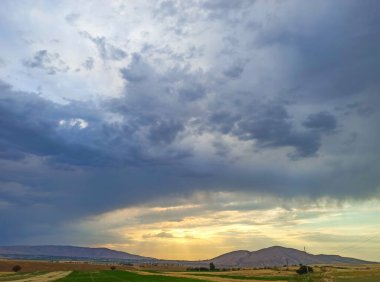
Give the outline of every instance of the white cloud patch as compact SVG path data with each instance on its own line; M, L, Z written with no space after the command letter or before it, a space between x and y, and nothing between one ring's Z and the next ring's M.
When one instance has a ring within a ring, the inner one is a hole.
M86 120L79 118L71 118L73 119L69 119L65 120L63 119L58 122L59 126L65 128L74 128L83 129L87 128L89 124L88 123Z

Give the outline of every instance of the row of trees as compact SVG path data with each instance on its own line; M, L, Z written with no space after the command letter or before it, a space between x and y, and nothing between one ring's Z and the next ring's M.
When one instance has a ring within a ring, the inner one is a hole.
M188 266L187 271L215 271L220 269L216 269L215 265L212 261L209 265L209 268L205 267L189 267Z

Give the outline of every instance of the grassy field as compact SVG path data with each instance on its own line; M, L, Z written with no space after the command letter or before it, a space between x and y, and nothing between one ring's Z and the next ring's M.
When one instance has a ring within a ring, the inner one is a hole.
M229 278L243 281L247 281L251 280L256 281L285 281L294 282L298 281L329 282L341 282L345 281L358 282L380 282L380 264L375 265L363 266L360 267L354 266L348 266L344 267L338 266L333 266L318 268L320 267L315 267L315 273L308 275L299 275L283 271L276 271L266 270L265 272L260 270L246 270L239 272L236 274L232 272L228 273L214 273L190 274L192 275L204 278L211 277Z
M338 268L332 269L334 270L329 273L329 277L331 277L333 282L344 282L342 281L354 282L358 281L359 282L379 282L380 280L380 264L375 264L377 265L372 265L364 267L358 267Z
M279 276L275 275L267 276L257 276L259 275L253 276L231 275L217 274L216 274L190 274L194 276L212 277L216 277L234 279L239 280L243 280L270 281L292 281L296 278L298 278L299 277L295 275Z
M297 267L293 267L288 270L285 268L263 269L246 269L231 271L202 272L186 271L184 267L171 265L163 266L154 266L144 265L129 267L117 265L114 271L110 270L110 265L84 263L64 263L36 261L0 261L0 282L48 282L52 281L65 282L104 282L120 281L137 282L200 282L204 281L225 282L269 281L286 282L340 282L344 281L359 282L380 282L380 264L373 265L351 266L335 265L337 266L314 266L315 273L308 275L298 275L294 273ZM11 267L16 264L20 264L22 268L21 272L17 273L11 272Z
M112 271L110 270L106 271L90 272L76 271L64 278L56 281L61 282L85 282L96 281L100 282L117 281L142 282L191 282L214 281L226 282L251 281L271 281L304 282L339 282L343 281L362 282L380 282L380 268L368 269L336 269L332 268L329 272L319 272L309 275L298 275L294 274L288 275L250 275L246 276L242 275L220 274L213 274L207 273L197 274L185 272L168 273L142 274L137 272L123 271Z
M208 280L203 280L187 278L171 277L160 275L142 275L137 273L124 271L120 271L116 270L115 271L107 270L109 271L87 272L75 271L66 277L61 279L57 280L57 282L85 282L90 281L103 282L111 281L140 282L199 282L206 281Z

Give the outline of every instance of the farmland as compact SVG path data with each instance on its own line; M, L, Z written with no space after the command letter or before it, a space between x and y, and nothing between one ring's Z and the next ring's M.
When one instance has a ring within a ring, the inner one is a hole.
M58 282L91 281L120 281L143 282L180 282L178 281L185 282L200 282L206 280L201 280L194 278L184 278L172 277L161 275L147 275L139 274L134 272L120 271L116 271L106 270L108 271L90 272L83 272L77 271L73 272L68 276L57 281Z
M151 266L147 265L125 266L118 265L115 270L110 270L110 265L100 264L93 264L86 262L75 263L63 262L29 261L22 261L0 260L0 282L48 282L52 281L63 282L107 282L118 281L141 282L200 282L204 281L227 282L266 281L291 282L312 281L329 282L356 281L371 282L380 281L380 264L355 266L340 265L332 266L314 266L314 273L307 275L299 275L295 274L296 267L287 268L257 269L244 269L232 271L206 271L202 272L196 271L185 271L184 266L165 266L161 265ZM11 272L11 267L16 264L20 265L23 269L17 273Z

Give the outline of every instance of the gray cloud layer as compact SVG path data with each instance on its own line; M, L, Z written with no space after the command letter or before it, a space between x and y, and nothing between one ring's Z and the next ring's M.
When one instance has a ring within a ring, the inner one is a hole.
M45 70L49 75L53 75L57 73L58 72L66 72L70 69L60 57L58 53L51 54L46 50L38 50L32 58L24 61L23 63L26 67L31 68L37 68Z
M375 1L342 1L309 3L290 1L275 7L262 1L205 1L200 4L164 1L151 14L178 40L186 40L201 25L206 30L198 33L217 39L211 55L208 46L192 46L186 51L176 50L174 45L146 45L137 52L128 52L109 43L107 36L93 36L82 30L81 38L95 45L100 60L119 62L117 73L125 85L120 96L104 97L99 101L67 101L61 104L40 96L32 91L18 91L3 80L0 85L0 199L1 244L23 241L34 242L39 234L58 234L65 223L75 219L169 195L190 195L195 191L240 191L270 194L279 197L307 197L362 198L379 197L379 145L380 137L378 128L380 100L378 96L380 82L377 70L380 65L379 3ZM49 74L71 71L57 53L40 48L31 58L21 61L28 70L43 69ZM80 63L89 71L93 70L96 60L84 53ZM268 12L269 19L257 19L253 16L261 9ZM67 21L79 21L79 14L72 14ZM166 56L169 66L160 63L159 56ZM192 9L199 13L199 21L190 16ZM207 26L213 31L221 29L221 33L207 32ZM201 59L210 61L205 68ZM181 23L175 30L173 22Z

